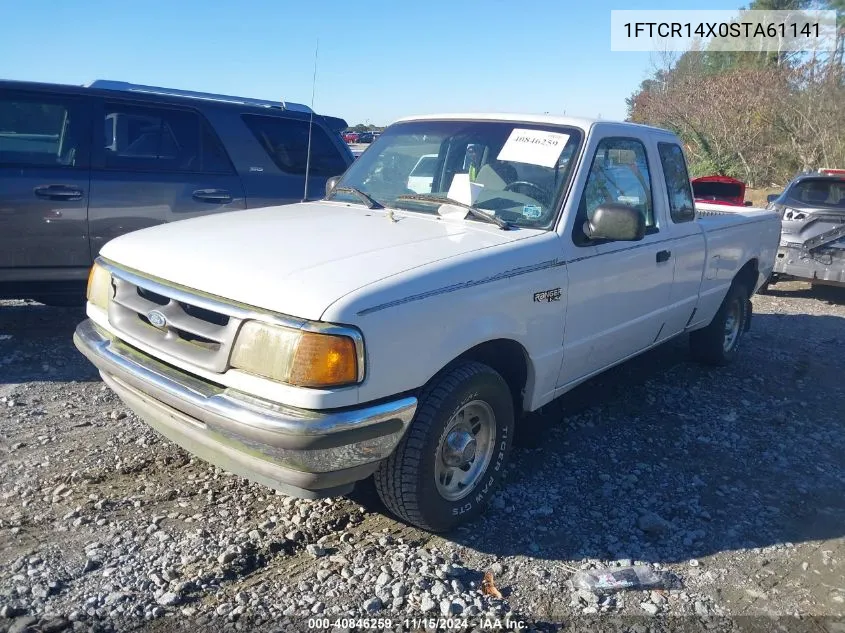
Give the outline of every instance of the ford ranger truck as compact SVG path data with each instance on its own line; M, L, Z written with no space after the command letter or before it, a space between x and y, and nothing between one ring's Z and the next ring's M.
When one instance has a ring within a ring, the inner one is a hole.
M502 476L516 427L525 413L535 411L592 376L679 335L688 334L693 357L717 366L735 359L751 319L750 296L771 273L780 229L778 214L766 210L695 205L680 140L669 131L632 124L547 116L452 115L401 120L388 128L344 174L327 182L325 200L198 218L130 233L106 243L90 274L86 320L75 331L75 345L97 366L104 380L138 416L187 451L222 468L285 493L310 498L347 493L356 482L372 476L386 507L405 522L433 531L445 531L482 513ZM415 165L434 154L431 183L422 193L408 186Z

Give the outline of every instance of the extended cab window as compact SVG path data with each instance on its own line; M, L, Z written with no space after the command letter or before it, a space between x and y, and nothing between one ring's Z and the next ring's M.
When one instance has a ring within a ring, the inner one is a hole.
M346 171L347 165L342 154L322 127L315 122L312 126L308 120L278 117L269 117L257 115L243 115L243 120L279 169L287 173L300 175L305 173L308 160L309 127L311 127L310 169L312 174L320 176L337 176Z
M690 182L682 149L675 143L658 143L658 150L665 179L668 196L671 219L676 223L684 222L693 220L695 216L695 211Z
M116 103L107 103L105 107L104 124L104 164L106 168L137 171L198 172L220 173L233 171L223 149L205 121L193 111L150 107Z
M600 141L592 161L588 178L579 206L578 214L575 224L573 237L578 246L590 243L583 232L583 222L591 218L596 209L601 205L611 203L624 204L633 208L643 215L647 232L656 232L652 198L650 175L645 147L639 140L627 138L607 138Z
M22 96L2 95L0 99L0 164L26 166L87 167L87 160L84 152L86 123L84 110L78 102L50 96Z

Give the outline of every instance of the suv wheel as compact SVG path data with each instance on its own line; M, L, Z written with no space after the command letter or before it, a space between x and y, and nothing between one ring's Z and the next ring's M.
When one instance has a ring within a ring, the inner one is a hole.
M509 387L501 375L486 365L471 360L452 366L433 379L421 394L417 413L408 431L394 453L379 466L374 478L378 494L389 510L407 522L434 532L446 531L478 516L486 507L502 474L511 446L514 423L513 401Z

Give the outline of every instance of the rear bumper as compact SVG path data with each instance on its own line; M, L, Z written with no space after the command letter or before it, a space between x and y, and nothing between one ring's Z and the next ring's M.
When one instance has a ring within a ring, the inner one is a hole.
M294 408L260 399L206 382L163 363L119 341L87 319L78 326L74 335L74 344L99 370L104 380L130 408L152 427L189 452L217 466L291 495L309 498L342 494L349 491L354 483L372 474L380 461L392 453L409 425L417 406L416 398L409 397L356 409L313 411Z
M800 247L782 243L779 247L775 260L773 271L775 275L795 278L828 285L840 285L845 286L845 252L841 255L835 252L841 249L826 249L822 252L817 252L812 255L806 250Z

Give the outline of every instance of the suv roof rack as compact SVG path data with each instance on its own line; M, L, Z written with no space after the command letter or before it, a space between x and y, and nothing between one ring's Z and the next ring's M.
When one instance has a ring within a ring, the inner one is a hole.
M87 87L101 89L181 97L228 103L278 109L307 113L312 113L311 108L307 105L283 101L278 102L267 100L249 98L160 87L136 84L127 82L98 79L90 83Z

